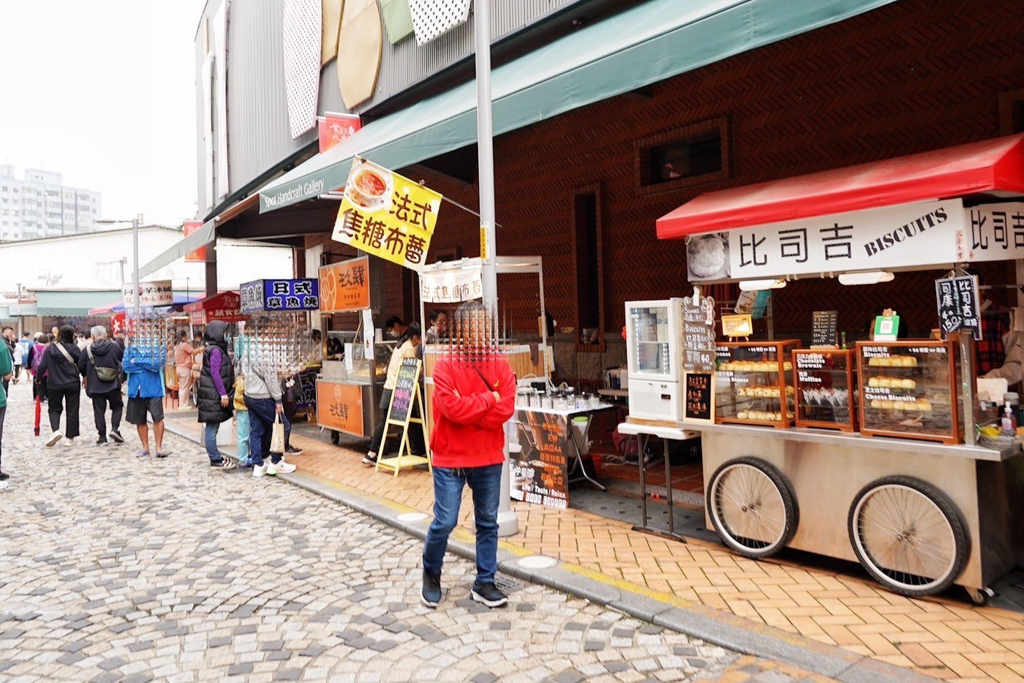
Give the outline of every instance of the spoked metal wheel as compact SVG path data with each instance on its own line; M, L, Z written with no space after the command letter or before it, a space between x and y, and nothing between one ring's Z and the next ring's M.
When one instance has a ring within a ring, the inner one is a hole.
M741 458L724 463L714 474L707 488L707 510L715 529L725 543L736 552L747 557L760 558L771 556L783 548L791 539L797 527L798 512L794 496L788 483L772 465L757 458Z
M849 514L848 525L851 542L860 562L873 577L896 593L909 596L921 596L941 592L948 588L964 568L970 549L970 540L960 513L952 502L936 488L916 478L896 476L880 479L866 486L855 498Z

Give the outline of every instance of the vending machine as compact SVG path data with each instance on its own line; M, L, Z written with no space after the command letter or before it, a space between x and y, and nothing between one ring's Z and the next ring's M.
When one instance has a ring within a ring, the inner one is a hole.
M683 418L682 328L683 314L683 298L672 298L667 300L627 302L625 306L627 338L629 408L631 417L678 422Z

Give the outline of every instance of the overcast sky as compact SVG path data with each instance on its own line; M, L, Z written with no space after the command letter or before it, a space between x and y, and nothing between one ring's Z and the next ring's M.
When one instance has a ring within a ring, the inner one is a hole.
M194 216L196 208L196 131L193 39L206 0L0 0L0 64L4 65L0 82L0 162L15 164L19 179L27 167L62 172L65 184L102 192L102 216L112 219L129 218L143 212L146 222L177 224Z

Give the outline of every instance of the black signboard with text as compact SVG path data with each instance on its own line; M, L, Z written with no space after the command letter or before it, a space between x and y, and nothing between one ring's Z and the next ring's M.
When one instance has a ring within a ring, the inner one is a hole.
M829 311L814 311L812 318L812 347L832 347L837 346L837 310Z
M939 326L943 336L962 330L971 330L975 340L982 340L980 301L977 276L959 276L936 280L936 298L938 313Z
M686 372L684 376L684 421L714 423L714 373L696 373Z
M714 299L700 296L699 289L694 288L693 297L683 297L682 319L683 327L682 351L683 355L683 370L690 372L712 372L715 368L715 360L716 338L714 326Z
M391 399L389 422L407 424L411 416L410 412L418 380L421 360L413 358L408 358L402 361Z

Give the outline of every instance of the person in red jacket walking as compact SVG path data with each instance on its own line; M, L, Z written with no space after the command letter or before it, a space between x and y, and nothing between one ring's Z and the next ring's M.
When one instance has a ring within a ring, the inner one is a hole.
M494 344L493 319L479 302L471 302L460 307L456 313L452 348L434 367L433 409L436 422L430 440L433 454L434 516L424 546L422 602L429 607L436 608L442 597L440 576L450 533L457 524L464 484L472 490L475 519L477 576L471 591L471 598L490 607L505 606L508 597L496 587L498 531L497 515L501 491L501 473L505 455L504 423L512 417L515 407L516 379L508 362Z

